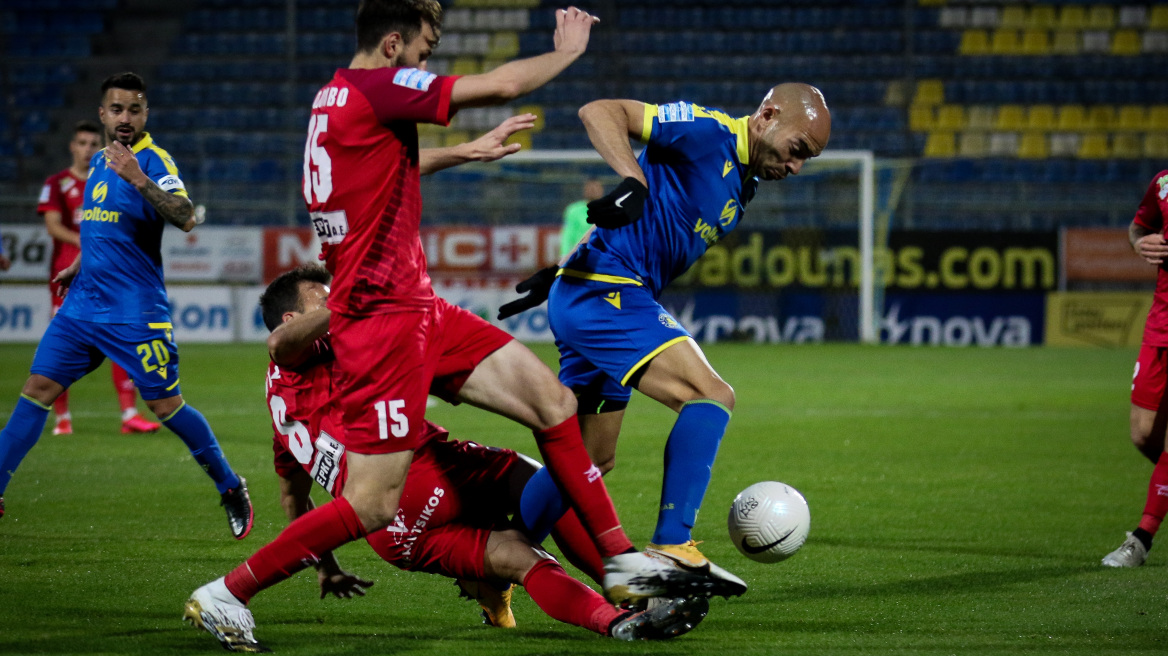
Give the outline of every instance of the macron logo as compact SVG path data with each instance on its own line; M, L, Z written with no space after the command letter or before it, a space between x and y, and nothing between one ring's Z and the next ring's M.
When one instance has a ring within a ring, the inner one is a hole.
M394 84L424 92L428 90L431 84L438 75L417 69L409 68L405 68L397 71L394 76L393 81Z

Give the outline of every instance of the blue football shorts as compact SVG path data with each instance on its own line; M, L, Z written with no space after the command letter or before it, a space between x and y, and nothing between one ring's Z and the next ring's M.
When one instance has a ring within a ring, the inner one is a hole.
M123 324L90 322L56 314L51 321L36 349L30 373L44 376L68 388L75 382L98 367L107 357L122 367L131 377L144 401L168 398L179 394L178 352L172 336L171 323Z
M646 288L637 285L588 280L561 275L552 286L548 302L549 321L560 353L560 381L579 395L586 394L615 402L627 402L632 395L628 384L633 375L654 357L670 346L690 338L689 332L657 302Z

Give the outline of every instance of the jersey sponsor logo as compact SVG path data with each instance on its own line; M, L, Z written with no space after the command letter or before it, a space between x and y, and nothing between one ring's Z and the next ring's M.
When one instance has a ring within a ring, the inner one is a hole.
M618 291L607 294L604 300L614 307L619 310L621 309L620 293Z
M156 181L159 187L168 192L172 192L178 190L184 190L185 186L181 179L174 175L168 175L161 178Z
M105 200L107 195L108 189L107 183L104 181L96 183L91 198L97 203L103 203Z
M678 102L658 106L658 120L661 123L676 122L690 122L694 121L694 110L693 105L685 102Z
M706 223L705 220L699 217L694 227L693 232L699 235L702 240L709 246L713 245L720 237L718 226Z
M438 75L417 69L407 68L396 71L393 81L394 84L424 92L428 90L433 81Z
M335 245L342 242L348 231L347 217L343 209L329 212L314 212L310 214L314 228L318 237L323 244Z
M119 223L120 212L116 211L107 211L100 208L93 208L84 211L82 217L82 221L94 221L112 223Z
M1163 176L1156 181L1159 186L1159 191L1158 196L1160 200L1164 200L1168 199L1168 176Z
M50 185L46 184L43 187L40 195L38 201L38 203L42 204L47 203L50 199L51 192Z
M440 487L435 487L431 496L410 529L409 534L404 540L403 557L408 563L412 558L412 549L416 542L417 536L421 534L432 519L434 514L446 493L444 489Z
M346 448L323 430L315 441L316 456L311 469L310 474L316 482L331 493L339 472L339 464Z
M729 226L734 220L736 218L738 209L737 204L734 199L729 199L724 206L720 218L720 224L724 227Z
M727 159L724 165L722 177L725 178L734 167L732 160Z

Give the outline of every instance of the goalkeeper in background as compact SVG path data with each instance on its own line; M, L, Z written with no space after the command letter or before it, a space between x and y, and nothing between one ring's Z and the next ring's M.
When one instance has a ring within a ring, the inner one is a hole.
M688 331L657 302L662 290L697 261L709 247L736 227L760 180L776 180L799 173L805 161L822 153L830 135L830 115L820 90L805 84L787 83L771 88L753 115L737 118L687 102L654 105L630 100L598 100L584 106L579 113L594 147L623 180L612 193L588 204L588 221L595 227L559 267L545 269L516 287L529 294L500 308L500 319L548 301L549 321L560 351L560 380L577 394L582 435L592 458L603 472L611 471L624 412L634 388L679 413L665 447L665 470L656 530L646 551L669 557L683 567L741 583L737 577L712 563L698 550L691 534L734 403L734 391L713 369ZM544 494L526 495L522 516L537 533L550 525L562 510L551 478L541 469L527 486L544 485ZM638 160L629 144L630 136L646 144Z

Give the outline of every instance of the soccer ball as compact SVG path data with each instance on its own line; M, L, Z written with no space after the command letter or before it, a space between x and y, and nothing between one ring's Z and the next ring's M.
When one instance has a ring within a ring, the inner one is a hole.
M731 505L728 520L728 527L730 538L741 553L749 559L764 563L775 563L786 559L798 551L806 540L810 526L810 515L806 500L796 489L779 482L768 481L753 484L737 495Z

